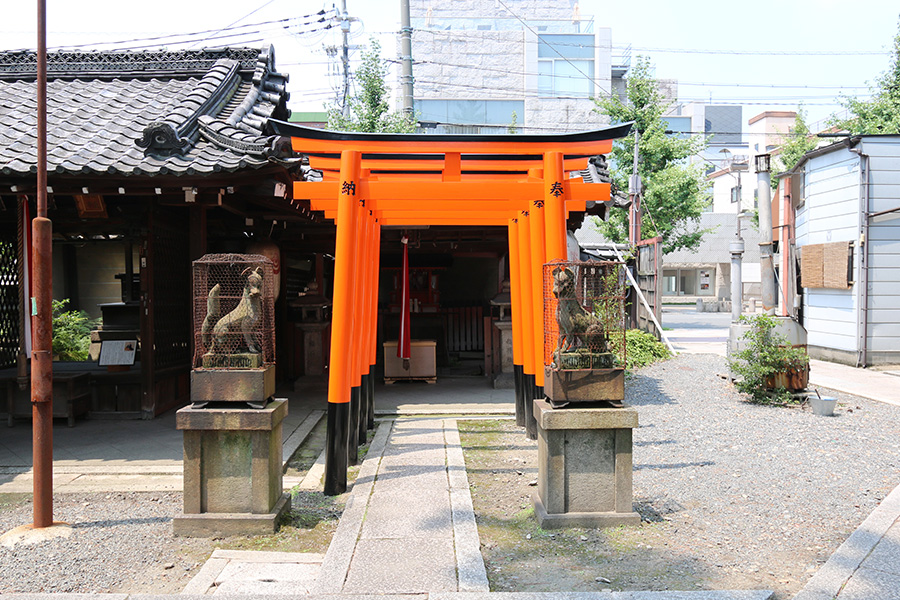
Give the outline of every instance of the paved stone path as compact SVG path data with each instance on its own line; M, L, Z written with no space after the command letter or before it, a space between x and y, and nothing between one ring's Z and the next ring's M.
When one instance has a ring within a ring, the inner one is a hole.
M332 543L324 560L314 593L385 594L411 594L431 592L488 592L488 583L481 554L456 421L452 419L421 418L385 422L380 426L356 481Z

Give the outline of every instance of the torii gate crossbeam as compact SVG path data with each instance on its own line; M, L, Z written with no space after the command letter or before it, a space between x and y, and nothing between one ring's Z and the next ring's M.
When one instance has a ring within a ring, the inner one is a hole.
M508 227L512 297L514 360L517 378L517 423L521 415L529 435L535 434L531 408L533 398L543 398L543 304L541 275L544 262L567 259L565 220L570 210L584 211L586 201L610 202L609 184L586 183L569 175L586 167L588 157L611 152L612 140L627 135L631 124L573 134L549 135L446 135L338 133L269 120L277 134L291 136L293 149L308 156L312 167L323 172L322 181L295 181L293 198L310 200L310 206L336 221L335 271L329 380L325 494L333 495L345 492L347 466L372 419L371 383L375 364L379 246L381 226L446 225L491 225Z

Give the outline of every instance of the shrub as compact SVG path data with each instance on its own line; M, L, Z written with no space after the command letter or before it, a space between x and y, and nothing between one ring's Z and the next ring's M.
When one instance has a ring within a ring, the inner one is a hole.
M670 358L672 355L667 346L658 340L652 334L636 329L630 329L625 332L626 340L626 367L630 369L643 367L658 361Z
M733 352L728 362L732 373L739 378L734 382L738 390L749 395L752 402L761 403L781 402L786 403L792 400L792 394L784 387L770 389L770 382L776 374L794 370L805 369L810 361L805 349L793 346L785 336L773 330L777 325L776 319L766 313L752 316L742 315L739 322L749 325L750 329L741 338L745 348L737 352Z
M85 311L64 311L69 299L52 300L52 308L53 312L52 325L53 332L52 343L53 354L61 361L83 361L88 360L90 343L90 331L97 326L98 320L90 319Z

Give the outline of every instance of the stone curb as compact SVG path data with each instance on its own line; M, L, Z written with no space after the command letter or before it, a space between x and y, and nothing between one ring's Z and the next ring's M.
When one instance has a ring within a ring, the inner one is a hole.
M571 592L516 593L512 592L490 592L476 593L454 592L440 592L416 594L393 594L387 595L365 594L338 594L278 595L270 594L265 596L248 594L214 594L222 600L234 600L267 598L303 600L384 600L387 596L392 600L769 600L773 593L765 590L711 590L702 591ZM166 595L136 594L3 594L4 600L95 600L99 598L105 600L207 600L210 595L196 594Z
M304 420L288 437L283 443L282 448L282 454L283 470L287 469L287 464L292 456L309 435L310 433L325 415L325 410L313 410Z
M483 559L480 550L480 542L471 495L467 478L464 458L456 419L446 419L444 422L447 463L450 491L451 511L454 534L458 582L458 589L462 592L489 592L489 584Z
M836 597L900 515L900 487L898 485L845 541L797 594L793 598L793 600L831 600Z
M372 491L379 464L393 425L391 420L380 425L371 443L345 507L334 535L325 556L317 581L312 594L339 594L343 587L362 526L369 497Z

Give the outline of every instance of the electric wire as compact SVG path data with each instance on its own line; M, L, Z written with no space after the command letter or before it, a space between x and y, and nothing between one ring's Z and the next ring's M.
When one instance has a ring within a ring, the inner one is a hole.
M50 49L75 49L101 46L131 44L135 42L155 42L147 44L134 46L125 49L153 48L169 44L173 45L192 44L218 39L226 39L240 34L253 35L258 35L267 31L277 31L281 28L285 28L298 22L302 25L315 24L325 22L332 17L325 17L330 11L323 10L316 13L295 17L266 21L250 24L190 32L168 34L114 41L96 41L80 44L71 44L55 46L51 46ZM210 36L227 31L234 32L250 28L258 28L253 30L232 34L232 36ZM194 36L208 36L199 40L189 39L176 42L177 38L184 38ZM329 26L299 32L301 33L310 33L330 28ZM259 28L269 26L264 30ZM17 50L27 50L23 48Z
M839 90L868 89L870 86L851 86L839 84L831 85L751 84L729 83L686 82L681 80L677 80L678 86L715 87L731 87L785 89L835 89ZM424 60L413 63L417 65L425 64L500 73L512 75L535 76L569 79L582 79L574 75L543 74L533 71L515 71L503 68L445 62L432 60ZM665 79L654 79L657 83L669 81ZM397 60L388 59L387 62L399 64Z
M604 45L558 42L553 42L553 46L585 47L636 52L652 52L682 54L699 54L749 56L889 56L893 52L889 49L875 50L836 50L832 49L816 50L780 50L768 49L746 50L683 48L649 47L638 47L631 45ZM517 30L496 30L484 31L462 30L442 30L426 28L415 28L415 32L461 37L468 37L474 39L483 39L483 34L513 32ZM535 44L546 43L539 40L523 40L527 44ZM536 32L529 27L531 31L540 35L559 35L552 32ZM578 34L562 34L566 35L580 35Z

